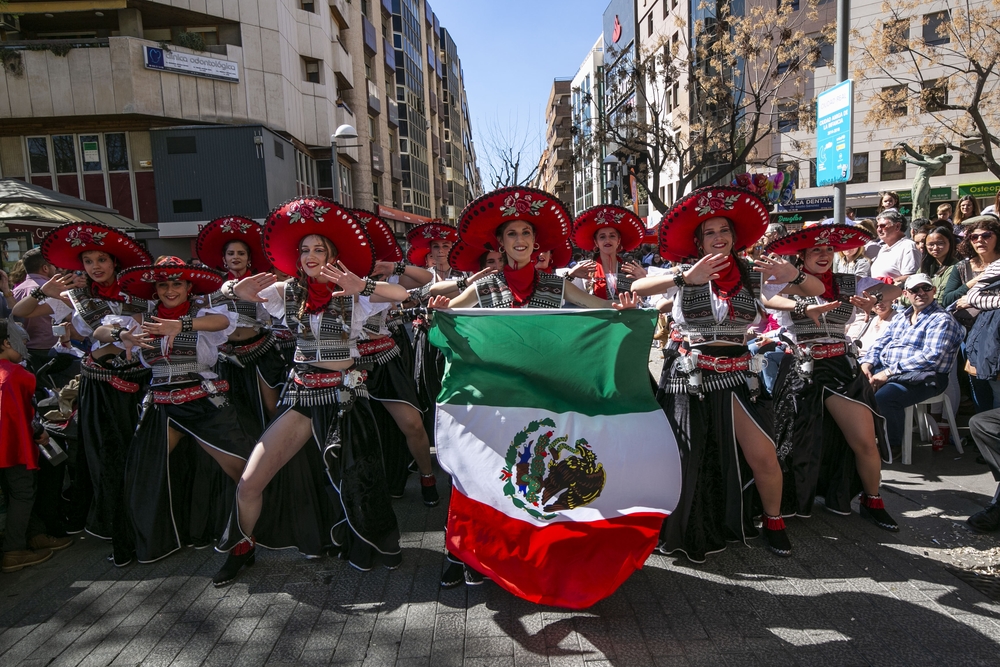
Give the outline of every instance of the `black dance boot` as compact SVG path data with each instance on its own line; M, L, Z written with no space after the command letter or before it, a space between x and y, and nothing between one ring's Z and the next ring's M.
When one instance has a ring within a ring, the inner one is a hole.
M440 500L436 485L436 478L434 474L426 475L420 474L422 500L426 507L433 507L438 505Z
M884 508L884 504L880 495L872 496L862 492L860 496L860 515L882 529L893 532L899 532L899 526Z
M255 565L255 540L251 538L243 538L229 553L226 562L213 578L213 586L218 587L224 586L235 580L241 569Z
M447 589L456 587L466 581L465 574L466 567L460 560L449 552L446 553L446 568L441 577L440 586Z
M778 556L785 557L791 556L791 545L786 533L786 527L782 516L774 517L764 514L763 519L762 532L767 548Z

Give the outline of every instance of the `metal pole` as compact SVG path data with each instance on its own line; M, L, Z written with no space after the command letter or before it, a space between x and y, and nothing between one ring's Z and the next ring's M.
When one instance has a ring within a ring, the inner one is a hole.
M850 14L850 0L837 0L837 41L835 47L835 64L837 79L837 83L845 82L848 78L849 44ZM846 218L846 183L835 183L834 187L833 200L833 218L836 223L842 223ZM847 157L853 161L853 154ZM853 123L853 117L848 121Z
M330 138L331 144L331 170L333 191L332 198L335 203L340 203L339 190L339 167L337 155L337 146L336 135L332 134Z

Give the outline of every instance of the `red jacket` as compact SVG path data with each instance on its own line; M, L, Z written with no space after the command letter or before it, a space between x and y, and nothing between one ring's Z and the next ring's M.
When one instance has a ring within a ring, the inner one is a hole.
M0 359L0 428L0 468L4 468L25 465L30 470L38 469L38 459L39 451L33 437L32 420L34 412L32 400L36 385L35 376L24 368L5 359Z

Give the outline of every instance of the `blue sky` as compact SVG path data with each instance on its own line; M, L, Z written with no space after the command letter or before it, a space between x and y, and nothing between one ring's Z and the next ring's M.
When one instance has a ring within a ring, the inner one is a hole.
M472 125L485 185L488 189L486 157L481 132L496 120L504 127L517 125L521 134L528 134L539 139L544 136L545 107L554 77L572 77L602 31L602 17L609 0L430 0L431 7L455 41L464 71ZM538 160L538 151L533 149L527 158L533 165Z

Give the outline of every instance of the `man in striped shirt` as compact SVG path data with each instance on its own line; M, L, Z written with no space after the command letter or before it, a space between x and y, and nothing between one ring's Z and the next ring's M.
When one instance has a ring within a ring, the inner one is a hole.
M905 408L916 404L944 392L965 332L955 319L935 302L935 289L929 276L919 273L909 277L905 284L905 293L913 306L894 318L885 334L879 338L862 359L862 369L875 391L879 410L886 420L890 446L895 452L901 448L906 425L904 420Z

